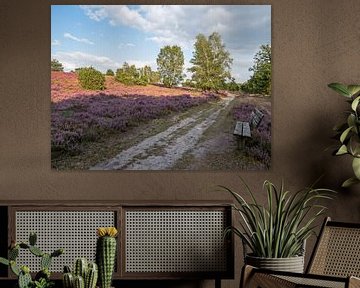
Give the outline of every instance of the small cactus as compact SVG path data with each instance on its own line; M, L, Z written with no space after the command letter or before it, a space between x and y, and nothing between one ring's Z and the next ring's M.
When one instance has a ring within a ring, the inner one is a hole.
M64 273L71 273L71 268L70 267L66 265L65 267L64 265L63 272Z
M12 239L8 252L8 259L0 257L0 263L5 265L10 266L11 271L18 277L18 284L19 288L40 287L37 283L49 285L51 284L50 279L50 273L49 269L51 264L52 258L59 256L64 253L63 249L59 249L50 254L42 252L36 245L37 237L35 233L30 233L29 240L29 244L23 242L17 243ZM35 275L35 281L33 281L30 274L30 270L28 266L22 266L21 268L17 265L16 260L19 254L20 249L30 250L28 251L36 256L41 257L41 264L40 262L41 270Z
M98 275L98 269L96 264L92 262L88 264L87 258L77 258L74 264L74 270L72 274L69 266L64 266L63 280L63 284L64 288L79 288L75 285L77 285L81 288L84 284L83 288L95 288L97 283Z
M29 272L30 272L29 268L27 266L23 266L21 269L18 280L18 284L19 288L28 288L32 282L32 280L31 276Z
M51 257L57 257L64 253L64 250L62 249L59 249L55 250L55 251L51 253Z
M41 258L41 264L40 262L41 269L49 269L51 264L52 258L50 254L44 253L42 257Z
M19 267L17 266L15 261L13 260L12 260L9 262L10 266L10 267L13 273L17 276L19 276L19 275L21 271Z
M82 276L77 275L77 276L74 277L73 285L75 285L72 287L77 288L85 288L85 285L84 280Z
M96 263L89 263L87 273L86 271L85 284L85 288L95 288L96 286L97 281L98 277L98 267Z
M65 273L64 273L62 278L63 282L63 287L66 288L73 288L74 284L74 277L72 273L71 272L67 272Z
M78 258L75 262L74 270L74 274L77 276L81 276L84 280L85 279L86 273L88 267L88 263L86 258Z
M35 246L37 241L37 234L33 232L31 232L29 236L29 243L31 246Z
M97 241L96 254L96 259L99 270L99 280L101 288L110 288L111 286L112 276L114 269L116 254L116 241L117 231L115 227L109 227L103 228L97 228L97 234L99 237Z
M19 254L19 246L15 246L15 247L9 250L8 253L9 260L13 260L15 261Z
M41 257L43 256L44 252L41 251L38 247L34 246L30 246L29 249L29 250L32 254L36 256Z

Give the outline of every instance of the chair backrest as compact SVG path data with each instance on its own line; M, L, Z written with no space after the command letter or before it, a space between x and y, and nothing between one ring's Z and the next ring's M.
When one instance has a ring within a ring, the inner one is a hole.
M255 128L258 127L261 121L264 116L264 115L261 111L256 108L251 112L250 117L250 124L251 128Z
M322 228L312 256L307 269L307 273L322 275L337 276L353 276L360 277L360 223L353 223L333 222L330 218L326 218Z

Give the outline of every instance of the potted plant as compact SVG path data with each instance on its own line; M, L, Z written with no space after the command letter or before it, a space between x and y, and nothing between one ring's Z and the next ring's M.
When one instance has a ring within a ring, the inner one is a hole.
M63 288L72 288L76 287L85 288L96 288L96 285L98 277L98 267L96 263L90 262L85 258L82 257L75 260L73 272L69 266L64 266L64 272L62 277L63 283Z
M232 206L240 215L239 227L229 227L225 232L232 232L242 240L244 247L249 248L244 250L245 263L256 267L274 270L297 272L303 273L304 263L304 248L305 242L314 231L316 226L314 223L317 218L324 213L326 207L318 204L318 200L325 199L331 199L331 195L334 191L326 189L305 188L295 193L291 193L285 190L283 184L278 189L274 184L267 180L263 184L267 194L267 201L266 206L261 205L256 199L253 193L243 180L246 192L250 197L252 201L247 201L241 195L226 187L220 186L230 193L235 199L236 203ZM250 250L250 253L246 254L246 250Z
M352 165L354 176L346 180L342 185L343 187L347 187L355 184L360 183L360 109L359 105L360 97L360 85L346 85L339 83L332 83L327 86L329 87L341 95L347 98L347 102L350 104L351 108L347 113L348 114L346 122L336 126L334 129L337 133L340 142L340 146L334 152L335 155L344 155L349 154L352 158Z
M50 273L50 266L54 257L58 257L64 253L64 249L58 249L50 253L45 253L36 245L37 241L37 235L34 233L30 233L29 238L29 243L22 242L16 243L17 242L12 242L8 252L8 259L0 257L0 263L5 265L10 266L11 271L18 277L18 288L49 288L54 286L54 282L50 280L51 271ZM35 256L40 258L40 266L41 270L36 274L33 280L30 272L30 268L25 265L20 265L16 262L20 252L20 249L27 250Z

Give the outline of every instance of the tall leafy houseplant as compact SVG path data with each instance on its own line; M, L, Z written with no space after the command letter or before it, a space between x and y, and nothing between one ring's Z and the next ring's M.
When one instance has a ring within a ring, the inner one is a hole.
M274 184L267 180L263 183L267 194L267 202L265 206L260 204L247 184L242 180L244 184L246 192L250 197L252 201L247 201L239 194L228 188L221 186L235 198L236 202L233 207L240 215L239 227L229 227L226 232L233 232L243 240L244 245L248 246L252 253L251 256L266 258L285 258L294 257L302 255L303 247L304 243L314 231L315 226L314 221L325 212L326 207L318 204L318 200L325 199L331 199L332 190L322 189L306 188L294 193L285 190L283 184L278 189Z
M341 95L347 98L347 102L350 104L351 108L347 113L348 114L346 122L336 126L334 129L338 134L338 137L340 141L340 145L334 153L336 155L344 155L349 154L353 158L352 162L352 166L354 174L354 177L352 177L343 182L342 186L345 187L360 183L360 109L359 105L360 99L360 85L346 85L338 83L332 83L327 86L329 87Z

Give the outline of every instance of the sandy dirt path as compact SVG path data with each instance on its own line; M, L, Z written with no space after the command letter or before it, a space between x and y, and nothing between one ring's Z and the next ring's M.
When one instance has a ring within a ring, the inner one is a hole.
M228 107L230 103L234 100L234 95L229 96L221 99L216 106L203 110L190 117L188 117L175 124L164 131L148 138L126 150L122 151L113 158L104 162L98 164L90 168L90 170L169 170L175 165L177 161L181 159L185 153L194 149L205 131L213 125L217 120L221 112Z

